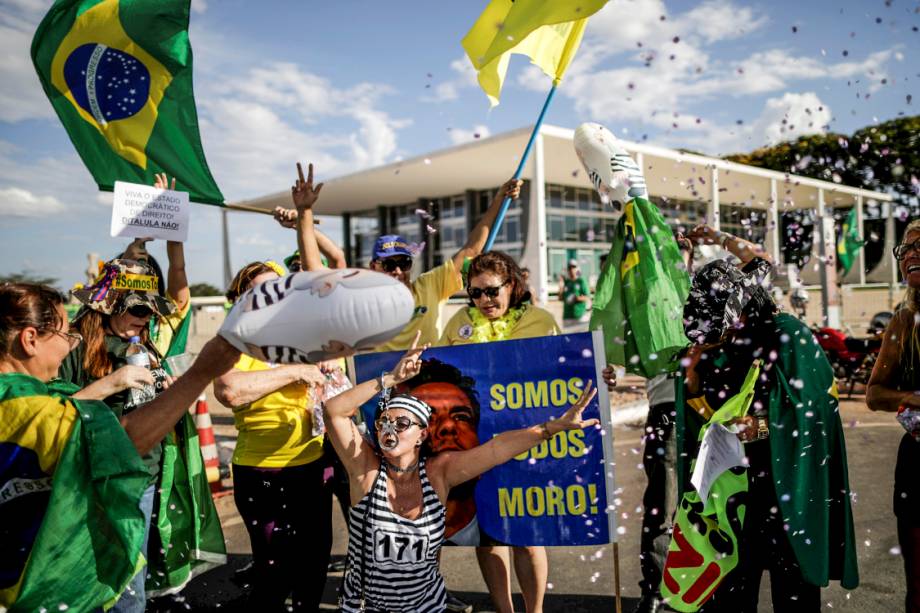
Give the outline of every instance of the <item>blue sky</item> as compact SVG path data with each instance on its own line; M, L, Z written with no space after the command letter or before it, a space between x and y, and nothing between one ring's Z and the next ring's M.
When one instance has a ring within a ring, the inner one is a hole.
M533 123L550 82L522 58L513 60L500 106L490 110L459 43L486 3L482 0L445 2L346 0L336 2L294 1L193 0L191 36L195 59L195 84L204 148L217 182L231 201L288 188L295 160L314 161L320 179L426 152ZM744 151L804 134L828 131L846 132L917 111L920 96L908 103L920 76L920 4L906 0L786 1L709 0L702 2L659 0L613 0L590 21L583 43L546 121L571 128L585 121L600 121L624 138L717 154ZM33 31L52 2L46 0L0 0L0 273L27 271L57 278L62 288L82 279L89 251L111 258L126 241L108 237L112 194L98 192L41 90L28 55ZM293 233L256 214L231 214L232 266L238 267L253 259L281 258L294 247ZM196 206L186 255L191 281L222 285L219 216L213 207ZM323 222L336 238L341 230L337 220ZM164 246L152 248L165 259Z

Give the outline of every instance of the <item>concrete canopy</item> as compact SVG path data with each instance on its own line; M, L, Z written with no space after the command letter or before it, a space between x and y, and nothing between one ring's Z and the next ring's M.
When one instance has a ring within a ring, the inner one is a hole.
M315 212L320 215L335 215L368 209L381 205L415 202L421 195L433 198L461 193L468 189L489 189L501 184L510 177L517 165L533 127L527 126L518 129L427 154L333 178L327 181ZM713 196L713 174L717 173L717 199L722 204L737 204L765 210L770 206L772 181L776 181L779 212L795 209L818 208L818 189L823 189L825 206L832 208L854 206L859 196L867 200L888 201L892 198L886 194L734 163L719 159L623 140L622 144L633 155L640 158L652 196L709 202ZM544 174L546 182L591 188L572 145L573 130L544 124L541 132L544 139ZM277 206L290 207L290 192L285 190L252 199L230 203L228 208L270 212ZM523 177L533 177L533 159L525 167Z

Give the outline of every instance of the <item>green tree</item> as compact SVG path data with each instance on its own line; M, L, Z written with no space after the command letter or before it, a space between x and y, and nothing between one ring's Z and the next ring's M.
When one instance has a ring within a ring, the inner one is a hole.
M29 283L42 284L54 287L58 284L58 278L40 276L26 271L27 272L4 274L0 274L0 284L5 283Z
M197 283L189 285L189 289L192 297L199 297L220 296L224 294L216 287L208 283Z
M725 156L729 160L741 163L879 191L892 191L899 203L911 207L916 212L920 190L920 115L899 118L857 130L850 136L833 133L803 136L794 141L785 142L748 153Z

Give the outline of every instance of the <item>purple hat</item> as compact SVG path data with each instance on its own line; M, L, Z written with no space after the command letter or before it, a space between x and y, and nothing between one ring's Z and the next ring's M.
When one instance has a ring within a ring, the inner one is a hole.
M373 260L379 260L385 258L399 255L413 257L417 253L413 249L415 245L411 244L402 237L398 235L381 235L375 242L373 250Z

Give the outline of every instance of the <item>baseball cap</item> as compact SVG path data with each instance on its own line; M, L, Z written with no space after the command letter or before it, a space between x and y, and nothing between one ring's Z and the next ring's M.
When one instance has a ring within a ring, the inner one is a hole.
M413 257L415 255L410 244L402 237L398 235L381 235L375 242L373 250L373 260L377 260L398 255Z
M579 265L577 260L575 259L570 259L568 262L568 267L578 267Z

